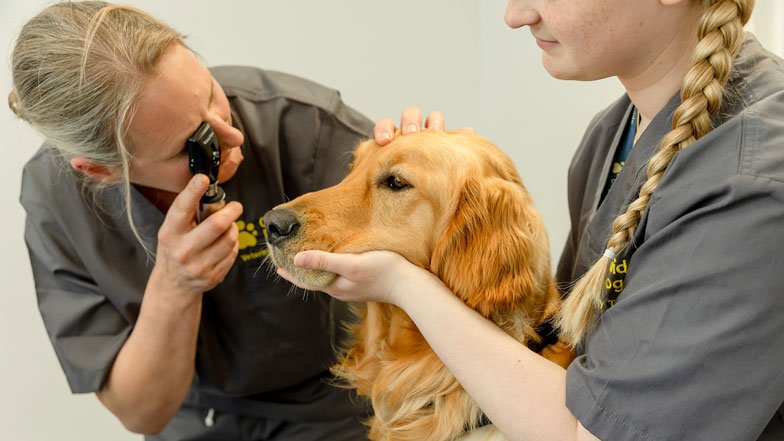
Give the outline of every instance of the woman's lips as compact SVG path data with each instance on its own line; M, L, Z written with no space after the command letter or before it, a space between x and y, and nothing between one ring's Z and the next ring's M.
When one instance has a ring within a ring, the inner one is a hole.
M549 50L555 48L559 43L556 41L546 40L538 38L536 38L536 42L539 47L543 50Z

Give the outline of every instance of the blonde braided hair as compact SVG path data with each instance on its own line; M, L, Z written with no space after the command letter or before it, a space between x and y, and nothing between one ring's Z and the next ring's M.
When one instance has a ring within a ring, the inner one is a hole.
M717 113L722 103L724 87L730 75L733 60L739 51L743 41L743 27L749 19L754 6L754 0L703 0L706 9L701 18L698 29L698 42L693 54L692 65L684 79L681 91L681 103L673 114L673 129L662 140L658 152L650 159L647 169L647 179L641 187L639 195L613 223L613 233L606 246L608 252L598 260L576 284L556 317L556 323L564 340L572 345L578 344L595 322L603 295L604 281L612 259L608 255L615 255L625 248L633 238L640 220L662 176L676 153L685 148L712 130L711 116Z

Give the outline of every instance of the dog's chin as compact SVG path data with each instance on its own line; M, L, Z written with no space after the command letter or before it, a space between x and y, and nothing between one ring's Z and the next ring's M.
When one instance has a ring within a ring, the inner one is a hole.
M333 281L336 277L335 273L325 271L304 269L296 266L293 262L293 258L296 253L289 253L273 246L267 246L270 251L270 255L273 263L276 267L285 269L296 281L298 285L309 290L321 290Z

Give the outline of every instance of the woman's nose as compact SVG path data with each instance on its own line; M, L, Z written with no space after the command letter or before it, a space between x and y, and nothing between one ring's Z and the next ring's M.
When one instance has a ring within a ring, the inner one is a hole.
M541 18L538 12L530 5L528 0L509 0L504 16L504 20L509 27L515 29L525 26L530 26L539 22Z
M243 142L244 138L242 132L234 127L228 122L222 118L216 115L209 121L222 148L231 148L240 146Z

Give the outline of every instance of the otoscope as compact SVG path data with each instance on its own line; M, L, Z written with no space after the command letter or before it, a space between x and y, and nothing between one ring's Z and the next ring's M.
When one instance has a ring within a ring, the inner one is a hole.
M225 192L218 184L218 174L221 154L218 140L211 126L206 122L202 122L195 132L190 136L186 143L189 157L189 169L192 174L203 173L209 178L209 185L207 190L200 200L197 215L197 223L201 222L207 217L221 208L225 205Z

